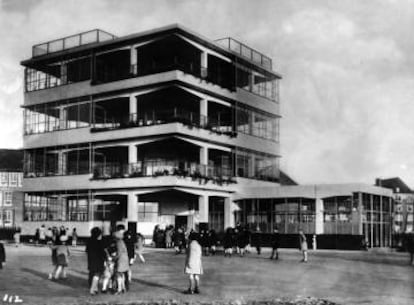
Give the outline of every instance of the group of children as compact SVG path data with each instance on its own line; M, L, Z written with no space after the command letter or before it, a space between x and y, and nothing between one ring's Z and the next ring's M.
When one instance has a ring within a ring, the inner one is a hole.
M143 263L146 263L143 254L143 247L144 239L141 234L135 234L130 231L125 231L124 225L118 225L112 236L104 241L102 237L102 231L96 227L91 230L91 237L88 242L86 249L88 260L90 294L95 295L100 291L104 293L110 291L119 294L125 292L129 289L129 284L132 279L132 274L130 266L134 263L137 258ZM98 288L101 282L101 289Z

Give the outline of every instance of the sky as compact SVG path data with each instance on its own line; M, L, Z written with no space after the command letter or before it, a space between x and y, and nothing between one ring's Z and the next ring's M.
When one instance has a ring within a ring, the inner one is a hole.
M22 148L23 69L19 64L21 60L30 58L32 45L96 28L121 36L175 23L179 23L211 39L231 36L273 58L273 69L284 77L281 83L281 169L301 184L359 182L372 184L377 176L385 178L398 176L414 188L414 43L412 31L414 27L414 0L254 0L142 0L138 1L92 0L51 1L47 0L0 0L0 148Z

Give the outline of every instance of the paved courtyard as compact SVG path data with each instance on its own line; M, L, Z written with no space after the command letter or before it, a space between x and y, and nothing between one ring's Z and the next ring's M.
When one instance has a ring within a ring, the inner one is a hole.
M107 295L89 296L87 285L87 273L86 258L83 247L71 248L71 256L67 279L56 282L47 280L47 275L51 268L50 250L45 247L21 246L17 249L9 244L6 248L7 254L7 263L4 269L0 271L0 304L4 303L4 295L17 296L26 304L125 304L146 301L159 303L170 300L198 303L207 303L214 301L237 302L235 301L269 300L280 298L312 297L325 299L341 304L414 304L414 267L408 266L408 257L405 253L385 252L354 252L321 250L310 252L308 263L299 263L301 257L299 251L291 249L282 249L279 262L268 260L270 250L265 251L260 257L253 252L246 257L225 258L221 255L203 258L205 274L202 278L201 295L185 295L181 293L187 288L187 278L183 273L184 255L176 255L170 250L145 249L146 264L134 264L133 269L133 281L130 291L123 295Z

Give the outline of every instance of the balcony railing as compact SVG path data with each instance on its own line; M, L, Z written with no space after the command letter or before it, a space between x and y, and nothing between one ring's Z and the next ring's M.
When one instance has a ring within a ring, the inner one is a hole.
M92 43L101 42L115 39L116 36L102 30L96 29L93 30L74 35L69 36L33 46L32 49L32 56L34 57L48 54L65 50L73 48Z
M272 61L269 57L234 39L229 37L215 40L218 44L252 61L259 64L264 67L271 70L272 68Z
M92 131L103 131L126 128L147 126L171 123L181 123L187 126L207 129L218 134L224 134L232 137L238 135L233 131L233 127L228 125L222 125L224 122L218 114L217 117L209 117L174 107L176 108L162 111L156 110L138 114L132 114L127 118L123 119L105 118L97 116L95 118L95 122Z
M182 178L188 177L194 180L204 181L206 184L209 180L215 183L235 183L232 169L228 167L204 165L193 162L191 162L180 160L160 160L158 161L145 161L136 163L126 164L115 163L95 164L93 175L93 179L104 179L123 178L146 177L173 176L183 177Z

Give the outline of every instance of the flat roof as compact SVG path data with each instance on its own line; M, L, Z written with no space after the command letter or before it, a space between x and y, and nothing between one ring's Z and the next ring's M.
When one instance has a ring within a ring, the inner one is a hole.
M43 62L63 57L68 57L76 54L83 55L90 54L91 50L104 51L109 50L113 48L127 45L156 36L178 32L215 51L234 59L237 58L239 61L244 62L273 75L281 79L281 75L277 73L265 66L261 65L257 62L225 47L216 42L197 33L177 23L161 27L124 36L120 37L113 36L113 39L103 41L93 42L86 44L77 46L67 49L63 49L58 51L36 56L26 60L21 61L22 65L30 67L35 66ZM76 35L68 36L69 37L81 35L82 33ZM56 39L54 41L58 41L61 39ZM41 45L46 44L48 42L40 44Z
M242 192L236 194L234 200L250 199L255 198L259 199L280 198L295 198L299 197L308 198L324 198L338 196L349 196L356 192L392 197L394 193L390 189L362 183L351 183L347 184L326 184L304 185L286 186L264 187L244 188Z

